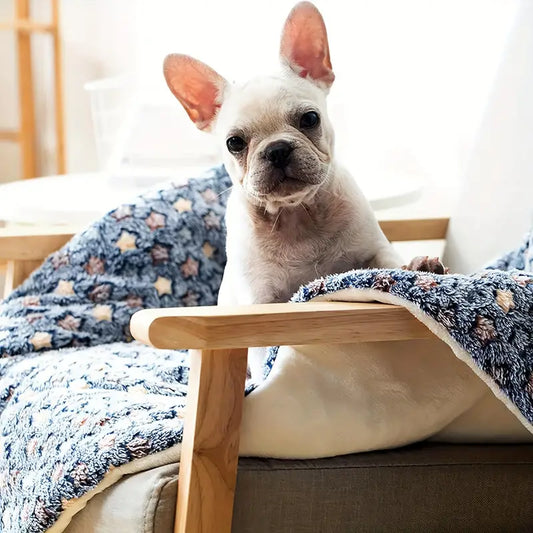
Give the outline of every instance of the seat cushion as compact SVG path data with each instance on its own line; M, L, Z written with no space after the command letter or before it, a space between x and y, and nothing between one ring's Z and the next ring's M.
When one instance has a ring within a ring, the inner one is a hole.
M118 482L92 498L83 510L75 515L65 531L69 533L139 533L150 532L172 533L174 516L179 465L175 463L138 473L125 476Z
M349 455L317 460L284 460L249 458L240 458L233 525L233 531L238 533L385 532L455 531L468 532L533 531L533 507L530 502L533 491L533 445L458 445L422 443L400 449ZM177 488L177 465L170 465L127 477L91 500L67 528L67 533L104 533L121 531L149 533L171 533Z

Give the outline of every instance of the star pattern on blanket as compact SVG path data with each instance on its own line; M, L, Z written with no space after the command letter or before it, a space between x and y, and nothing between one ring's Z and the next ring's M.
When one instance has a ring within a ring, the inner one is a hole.
M26 316L26 319L29 324L33 324L38 321L42 319L44 315L40 313L33 313Z
M57 463L51 475L51 477L52 481L57 483L63 476L64 474L64 465L61 463Z
M437 281L432 276L428 275L418 275L415 284L423 289L427 291L430 290L438 285Z
M50 333L42 331L38 331L31 337L30 341L33 346L35 350L41 350L45 348L50 348L52 345L52 337Z
M191 291L189 291L182 297L182 301L185 306L189 307L198 305L199 296L198 294Z
M206 227L210 229L220 229L221 225L221 221L220 217L216 215L212 212L211 212L204 216L204 222Z
M191 257L189 256L185 262L181 265L180 269L185 279L186 278L198 275L199 263Z
M81 323L81 319L75 317L71 314L67 314L64 318L58 321L58 326L66 330L71 331L75 331L79 329Z
M183 198L180 197L173 205L174 208L180 213L188 212L192 210L192 204L191 200Z
M126 446L130 453L133 458L137 459L145 456L151 451L152 447L150 441L146 438L136 437L130 441Z
M152 211L149 216L144 220L152 232L160 228L164 228L166 223L166 217L160 213Z
M483 316L477 315L474 330L475 333L483 345L485 345L496 338L497 334L496 330L494 326L494 322L489 318Z
M215 252L215 248L208 242L207 241L203 244L202 249L202 251L205 257L210 258L212 257L214 252Z
M172 283L170 279L160 276L159 276L155 282L153 284L157 291L158 295L172 294Z
M105 261L99 257L91 256L88 261L84 268L87 274L91 275L100 274L104 274L105 270Z
M523 287L525 287L530 284L533 284L533 278L525 275L520 274L518 275L514 275L513 278L515 282L519 285Z
M207 189L201 193L201 195L206 203L211 204L216 202L218 195L211 189L209 188Z
M136 244L136 240L134 235L125 231L123 231L116 243L116 245L120 250L123 253L130 250L134 250L137 248Z
M132 210L130 206L128 205L122 205L111 213L111 216L118 222L120 222L132 216Z
M504 313L508 313L511 309L515 308L513 293L509 290L505 290L497 289L496 291L497 297L496 295L496 300L498 304Z
M92 314L94 318L98 321L112 321L112 308L108 305L96 305L93 309Z
M54 292L59 295L66 296L73 295L74 293L74 285L72 281L60 280L59 281Z
M60 267L68 266L70 262L68 254L65 251L61 250L60 251L54 252L51 257L51 262L54 268L57 269L62 268Z
M394 284L396 283L395 279L391 275L387 274L378 274L374 280L373 285L372 283L372 288L378 290L385 292L389 292Z
M111 286L108 284L97 284L88 294L90 300L96 303L100 303L104 302L109 299L111 292Z
M170 258L169 249L163 245L157 244L151 248L150 253L152 260L153 264L156 265L162 264L168 262Z
M21 303L24 307L39 306L40 304L40 297L37 295L27 295L22 298L22 302Z

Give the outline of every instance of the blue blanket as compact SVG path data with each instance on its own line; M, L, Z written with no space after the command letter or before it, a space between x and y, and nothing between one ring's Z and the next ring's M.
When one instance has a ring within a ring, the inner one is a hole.
M128 325L133 312L145 308L215 304L225 262L224 212L230 180L222 166L183 186L174 186L142 196L132 204L121 206L98 221L45 261L37 272L0 305L0 503L2 532L41 532L52 526L68 508L102 482L114 468L168 449L181 441L183 412L188 376L187 353L145 347L132 341ZM488 381L511 401L523 422L533 423L533 233L518 247L476 275L440 275L399 270L368 270L347 272L311 282L294 297L295 301L304 301L345 288L363 288L388 293L413 304L440 326L467 352ZM275 364L277 349L270 352L265 376Z

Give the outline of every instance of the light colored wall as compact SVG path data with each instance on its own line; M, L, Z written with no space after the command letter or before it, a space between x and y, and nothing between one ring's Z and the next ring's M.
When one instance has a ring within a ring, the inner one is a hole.
M507 45L465 175L464 186L456 212L452 214L448 237L445 261L454 271L469 273L477 270L506 251L518 246L523 236L533 224L533 6L531 0L523 0L511 37Z

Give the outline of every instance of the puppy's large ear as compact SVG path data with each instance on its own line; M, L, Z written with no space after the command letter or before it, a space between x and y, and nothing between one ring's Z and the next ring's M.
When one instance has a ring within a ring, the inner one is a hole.
M199 129L209 131L213 125L214 119L221 105L224 92L227 83L225 79L205 64L189 56L178 54L172 54L165 57L163 69L166 81L171 91L184 107L190 118Z
M280 53L282 62L287 64L296 73L301 77L310 79L322 88L329 89L335 78L331 65L326 27L323 19L317 8L309 2L300 2L291 11L285 23L282 35Z

